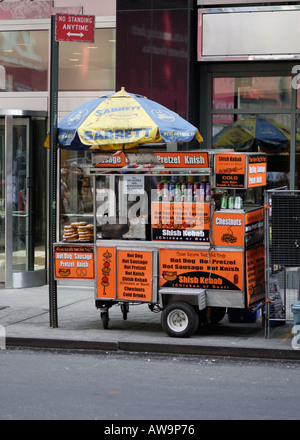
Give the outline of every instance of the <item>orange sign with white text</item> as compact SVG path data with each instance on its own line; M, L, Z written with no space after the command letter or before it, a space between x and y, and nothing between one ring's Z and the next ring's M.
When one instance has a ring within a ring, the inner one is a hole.
M231 154L225 153L223 154L216 154L215 172L216 174L216 187L235 188L244 188L245 184L245 155L241 154Z
M267 159L266 155L250 155L249 157L248 170L248 187L250 188L260 186L265 186L266 184L267 172Z
M208 168L209 166L208 156L208 152L202 151L203 152L195 151L196 152L190 151L184 152L153 152L157 158L165 168Z
M243 252L219 251L202 251L188 250L160 249L160 286L167 287L192 288L229 290L243 290Z
M101 161L94 166L99 167L106 167L110 168L111 167L115 167L117 168L126 166L128 164L128 160L125 155L123 151L117 151L117 152L107 157L105 156L102 161Z
M233 246L242 247L244 244L244 213L231 213L219 211L214 213L213 218L213 239L214 245L223 246Z
M259 242L263 241L264 225L264 212L263 208L258 208L260 209L253 210L246 213L236 213L232 211L229 212L225 210L215 212L213 216L213 243L217 246L232 246L241 247L245 246L248 247Z
M54 256L55 274L55 278L64 279L94 279L94 246L82 245L54 245Z
M210 207L209 203L175 202L152 202L152 239L160 241L186 241L209 242L210 222Z
M152 301L152 262L153 256L152 251L134 250L118 250L118 299L123 300L136 301L136 300L148 302Z

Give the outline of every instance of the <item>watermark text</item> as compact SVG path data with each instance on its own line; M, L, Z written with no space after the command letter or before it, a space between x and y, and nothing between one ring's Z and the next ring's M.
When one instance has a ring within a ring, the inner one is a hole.
M300 350L300 324L298 324L293 326L292 330L293 336L294 334L292 341L292 345L293 349L298 350Z
M4 327L0 325L0 350L2 350L6 349L6 332L5 327Z

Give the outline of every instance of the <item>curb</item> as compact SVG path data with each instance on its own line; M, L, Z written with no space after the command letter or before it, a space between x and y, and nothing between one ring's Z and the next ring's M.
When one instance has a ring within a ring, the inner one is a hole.
M79 340L55 339L21 338L7 337L6 344L7 347L20 347L29 348L79 350L124 352L153 353L164 354L205 356L224 356L229 357L252 358L276 360L300 360L300 350L286 349L273 349L250 347L252 348L221 346L208 346L158 343L130 342L97 341Z
M74 340L58 339L49 339L27 338L8 337L6 340L6 347L17 347L30 348L53 349L70 349L101 351L118 351L118 342L102 341L101 342L97 341Z
M294 350L270 349L266 349L251 347L252 348L221 346L210 346L188 345L177 344L179 345L145 343L123 342L119 342L119 349L123 351L140 352L148 352L164 354L191 355L201 356L202 355L224 356L233 357L251 358L291 360L300 360L300 351Z

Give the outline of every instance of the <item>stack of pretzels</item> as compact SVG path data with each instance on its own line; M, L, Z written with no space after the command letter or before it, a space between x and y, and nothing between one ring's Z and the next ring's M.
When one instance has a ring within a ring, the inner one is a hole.
M94 237L94 226L91 224L86 223L88 222L75 222L68 225L64 226L64 232L63 239L67 241L93 241Z
M82 224L86 222L81 222L78 226L77 228L79 240L82 241L93 241L94 237L94 226L91 224L87 224L87 223L84 225Z

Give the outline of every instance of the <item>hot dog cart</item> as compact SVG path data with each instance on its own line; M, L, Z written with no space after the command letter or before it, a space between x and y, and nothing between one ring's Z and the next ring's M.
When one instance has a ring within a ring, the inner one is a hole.
M264 264L264 227L263 188L266 184L266 155L262 153L238 153L230 151L206 151L198 150L170 151L162 149L142 147L136 150L92 153L92 165L88 172L93 178L94 220L92 225L76 223L65 227L63 240L54 244L55 274L56 279L68 279L72 278L93 279L95 287L95 306L99 309L103 327L108 328L110 307L119 303L125 320L131 303L148 303L150 311L161 311L161 325L168 335L178 337L190 337L202 322L219 322L224 316L227 308L252 310L265 299Z

